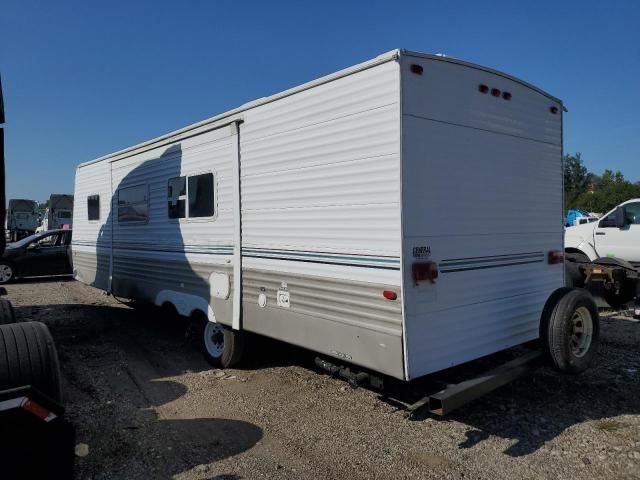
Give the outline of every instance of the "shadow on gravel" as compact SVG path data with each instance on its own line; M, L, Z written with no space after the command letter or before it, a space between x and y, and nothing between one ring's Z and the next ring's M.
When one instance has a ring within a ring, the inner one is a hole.
M18 321L35 318L48 324L56 343L60 359L69 420L76 425L78 442L90 444L90 455L76 460L76 478L100 476L108 473L110 478L168 478L197 467L206 475L207 465L239 454L253 447L263 436L262 428L245 421L215 417L191 418L172 403L189 394L186 386L172 379L186 372L207 372L210 368L185 335L186 324L175 318L168 318L161 309L149 308L135 310L122 305L60 304L16 308ZM213 478L239 478L232 473Z
M40 283L66 282L75 281L71 275L60 275L62 276L40 277L33 277L19 278L12 281L9 285L29 284Z
M465 437L458 445L460 449L470 449L493 436L513 440L513 444L503 453L515 457L533 453L571 427L589 421L591 427L608 431L625 426L609 419L619 415L640 414L640 336L640 323L603 321L600 353L593 367L578 376L562 375L543 365L527 376L465 406L446 417L430 417L442 422L457 421L469 427ZM145 308L136 310L117 304L112 306L72 304L15 308L18 318L28 315L34 318L45 317L58 344L64 375L77 391L75 405L85 402L103 402L105 394L100 390L100 382L93 382L87 372L105 371L103 381L114 392L133 405L129 408L142 409L166 405L188 393L182 384L164 379L187 372L207 372L210 368L189 339L186 321L167 317L159 308ZM261 437L262 431L255 425L224 419L159 420L154 417L152 421L160 437L165 437L176 450L167 455L166 469L176 472L233 455L252 447ZM312 352L265 338L253 338L250 349L252 353L242 368L252 370L296 365L314 371ZM442 387L442 379L435 375L407 384L400 384L405 393L415 393L416 387L429 385L433 392ZM488 369L481 360L457 369L458 381ZM116 437L124 427L106 423L103 429ZM507 360L500 353L492 358ZM154 464L165 464L165 460L159 459ZM171 462L181 466L172 470ZM180 458L189 459L182 465ZM427 418L426 414L415 420Z
M592 428L608 431L624 428L624 424L611 418L623 415L640 415L640 324L603 322L600 351L594 365L582 374L574 376L561 374L547 366L541 366L528 375L496 391L465 406L446 417L433 417L442 422L456 421L469 426L465 440L459 443L459 448L466 449L472 448L492 436L515 440L514 444L503 452L510 456L517 457L533 453L571 427L589 421ZM416 420L425 419L426 414Z

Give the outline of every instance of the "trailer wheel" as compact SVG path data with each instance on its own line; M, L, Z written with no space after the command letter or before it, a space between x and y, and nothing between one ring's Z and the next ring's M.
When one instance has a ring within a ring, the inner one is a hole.
M0 284L5 284L9 283L14 279L15 275L15 271L12 265L6 262L0 262Z
M244 350L244 336L242 332L233 330L221 324L204 319L201 325L201 346L204 356L210 364L217 367L230 368L236 365L241 360Z
M24 322L0 326L0 352L5 352L0 357L0 390L31 385L61 404L62 398L59 362L54 342L48 329L42 322Z
M540 335L545 352L555 367L559 370L566 373L579 373L585 370L590 364L597 352L599 341L599 319L596 305L591 295L583 289L574 289L564 288L558 290L551 296L544 309L540 327Z
M16 319L14 310L12 305L10 301L4 299L0 299L0 325L15 323Z

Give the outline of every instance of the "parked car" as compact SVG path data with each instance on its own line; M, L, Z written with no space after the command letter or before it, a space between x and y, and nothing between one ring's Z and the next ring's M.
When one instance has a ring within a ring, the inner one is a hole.
M17 278L62 275L72 275L71 250L71 244L72 230L53 230L32 235L16 242L8 244L0 262L0 284L6 284Z

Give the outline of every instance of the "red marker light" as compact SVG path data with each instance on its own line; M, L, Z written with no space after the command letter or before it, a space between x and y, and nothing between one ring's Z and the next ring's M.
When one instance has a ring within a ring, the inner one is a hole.
M491 91L491 95L495 97L499 97L501 95L501 91L500 90L496 88L492 88Z
M384 290L383 293L384 298L388 299L389 300L396 300L397 298L397 293L393 291L389 290Z
M556 106L552 106L551 108L550 106L550 112L553 114L557 114L559 110L558 109Z
M489 92L489 88L487 85L481 84L480 84L478 88L479 92L485 94Z
M503 92L502 94L502 98L505 100L511 100L512 96L513 95L509 92Z

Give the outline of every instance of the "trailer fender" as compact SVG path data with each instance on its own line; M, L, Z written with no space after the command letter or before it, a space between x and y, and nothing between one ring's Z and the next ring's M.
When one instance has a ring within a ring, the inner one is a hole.
M156 296L155 305L162 306L168 303L173 305L179 314L185 316L190 316L194 311L198 310L202 312L207 312L207 318L214 323L216 319L213 309L206 299L199 296L171 290L161 290Z

